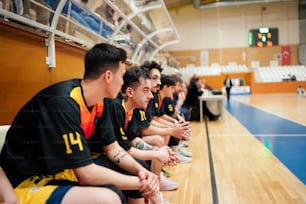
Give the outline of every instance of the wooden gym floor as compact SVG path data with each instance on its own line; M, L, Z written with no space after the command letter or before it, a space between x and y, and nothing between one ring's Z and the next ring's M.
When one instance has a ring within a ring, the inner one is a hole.
M163 196L172 204L204 204L208 203L241 204L253 204L279 203L306 204L306 100L306 96L298 96L294 94L270 94L264 95L232 96L230 103L225 105L225 115L223 119L215 122L192 122L192 136L187 149L193 153L192 162L188 164L180 164L164 168L171 172L171 180L181 183L179 189L174 191L163 192Z

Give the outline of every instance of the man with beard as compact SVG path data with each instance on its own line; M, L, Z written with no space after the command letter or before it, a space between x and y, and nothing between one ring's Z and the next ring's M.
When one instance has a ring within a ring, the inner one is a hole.
M162 69L160 65L154 61L147 61L140 67L143 69L148 69L150 73L151 83L151 91L154 97L149 103L145 110L143 109L137 109L134 113L134 115L138 115L137 128L138 134L142 136L144 141L149 144L155 146L160 147L167 146L171 135L180 139L189 137L188 132L190 127L184 123L180 123L173 118L164 114L160 114L161 102L158 94L161 83L161 73ZM161 174L160 190L173 190L177 188L178 184L167 179ZM178 159L177 157L173 164L175 164Z
M148 103L153 96L151 92L151 82L148 70L140 69L137 67L130 67L123 76L124 82L121 90L121 94L115 100L111 101L111 119L116 136L119 143L127 152L135 158L142 160L152 161L150 170L158 176L160 176L162 164L174 162L176 158L168 146L164 146L159 148L146 143L142 140L141 135L138 135L134 128L136 127L135 124L139 119L137 114L133 115L135 108L146 108ZM160 199L161 203L166 203L165 199ZM156 203L156 199L152 199L152 203Z

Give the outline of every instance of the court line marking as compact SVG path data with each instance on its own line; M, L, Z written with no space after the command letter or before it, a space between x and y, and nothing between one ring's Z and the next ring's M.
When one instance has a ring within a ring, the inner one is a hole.
M282 137L303 137L305 136L304 132L291 134L291 133L282 134L282 133L269 134L253 133L254 129L249 129L250 127L251 126L247 125L245 127L244 118L239 118L239 115L235 115L238 113L227 110L227 108L231 109L231 107L225 106L225 108L229 114L236 118L242 125L243 126L248 129L248 130L254 137L260 141L262 145L266 146L261 140L260 138L274 137L277 138L278 136L279 140ZM306 185L306 179L303 173L300 169L293 165L288 162L288 157L284 157L277 149L270 148L268 147L267 149L287 168L296 176L298 180ZM277 117L285 121L296 125L302 127L300 128L305 129L306 126L297 122L290 120L289 119L282 116L278 116L278 115L254 106L254 105L242 102L243 101L238 100L234 100L235 102L233 103L238 103L242 104L247 107L253 108L254 110L261 111L265 114L269 114L274 117ZM236 108L238 107L234 106L232 107Z
M292 119L279 114L274 112L272 112L261 107L259 107L253 104L245 102L246 101L242 101L238 99L233 99L235 100L246 105L251 106L254 108L258 109L264 112L274 115L279 117L290 121L306 127L306 124L303 123Z
M207 141L208 151L209 163L211 179L212 195L213 200L213 204L219 204L219 201L217 188L215 174L213 159L212 157L211 146L209 134L207 120L207 118L205 118L206 133Z

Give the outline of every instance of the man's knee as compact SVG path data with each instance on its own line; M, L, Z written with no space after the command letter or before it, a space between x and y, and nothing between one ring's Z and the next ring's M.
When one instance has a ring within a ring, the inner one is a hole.
M102 186L105 187L113 191L118 195L120 199L122 204L127 204L127 201L125 196L122 192L121 190L120 190L115 186L111 184L107 184Z
M156 136L155 143L157 144L154 146L160 147L165 146L165 139L161 136Z

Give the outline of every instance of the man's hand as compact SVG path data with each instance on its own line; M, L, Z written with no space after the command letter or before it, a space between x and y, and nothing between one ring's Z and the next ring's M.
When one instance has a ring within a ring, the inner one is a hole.
M190 129L189 123L187 122L183 122L185 123L177 123L172 126L172 133L171 135L179 139L182 139L186 137L185 135Z
M170 156L170 161L169 159L168 165L175 165L179 160L179 159L175 152L173 151L171 150L173 149L168 148L168 152Z
M140 189L139 189L142 193L145 199L150 199L150 197L153 197L158 194L159 190L159 180L157 176L151 172L146 170L144 170L139 172L138 176L140 180L141 184Z
M158 151L158 156L159 154L158 160L163 164L168 163L170 160L170 155L168 150L169 148L168 146L164 146L160 148L156 151Z

